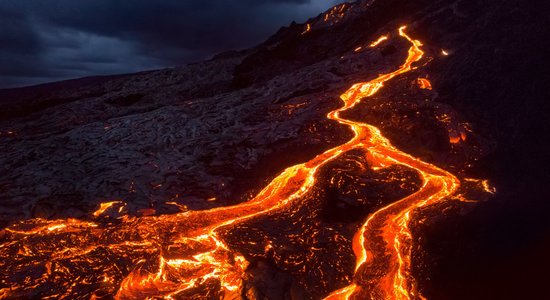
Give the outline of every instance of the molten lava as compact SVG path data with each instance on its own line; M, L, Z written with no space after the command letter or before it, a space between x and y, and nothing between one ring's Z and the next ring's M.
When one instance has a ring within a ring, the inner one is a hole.
M382 36L375 41L370 44L370 47L375 47L384 41L388 39L388 37L384 35L385 36Z
M430 81L428 79L424 78L418 78L417 82L418 82L419 87L422 89L432 90L432 86Z
M34 219L14 225L6 229L6 238L0 246L0 255L4 258L0 265L4 273L15 275L1 277L0 298L36 296L47 295L52 298L98 297L111 294L120 299L141 299L149 297L188 298L203 287L210 287L204 297L216 298L219 293L239 293L249 263L243 255L232 250L220 235L221 229L231 228L244 221L274 213L284 208L290 209L315 186L319 168L351 150L358 149L368 150L368 160L374 171L393 165L402 165L417 171L422 180L422 186L417 192L380 209L369 216L353 239L353 250L356 256L356 264L354 276L349 285L329 295L326 299L407 299L420 297L410 272L412 235L408 226L415 209L441 202L454 193L461 183L455 176L437 167L398 150L381 133L379 129L371 125L342 118L341 113L351 109L362 100L376 94L387 81L412 69L412 65L423 58L422 43L409 37L402 26L397 32L411 44L406 61L396 70L369 81L355 84L340 96L344 106L328 113L327 117L349 127L355 135L352 139L317 156L309 161L289 167L274 179L250 201L233 206L200 211L187 211L172 215L132 217L124 216L104 222L98 219L121 202L117 201L104 203L92 214L96 221ZM384 36L371 44L372 48L388 39ZM364 280L374 273L377 280ZM304 34L312 28L308 25ZM19 278L17 274L28 274Z

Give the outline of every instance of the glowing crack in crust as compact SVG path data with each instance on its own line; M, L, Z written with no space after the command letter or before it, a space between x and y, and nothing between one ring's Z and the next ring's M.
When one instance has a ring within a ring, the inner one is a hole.
M389 38L385 35L380 37L375 41L373 42L368 46L372 47L375 47L384 41L385 41Z
M12 237L0 245L0 257L12 257L10 262L0 262L0 267L9 269L10 274L34 267L42 270L41 275L26 278L7 287L0 286L0 298L23 297L28 291L45 284L60 285L64 293L50 294L51 298L86 296L96 297L96 293L114 295L118 299L138 299L156 297L172 298L185 297L204 285L217 284L227 293L239 293L248 263L244 256L231 250L219 235L220 230L237 224L290 206L311 190L315 183L318 169L348 151L355 149L368 149L368 160L374 170L394 165L402 165L417 171L424 182L420 190L371 214L353 238L353 250L356 256L356 265L354 277L350 285L332 293L326 299L407 299L420 297L410 272L411 248L411 233L408 227L412 212L417 208L440 202L456 191L460 183L453 175L396 149L374 126L341 118L341 113L352 108L364 98L372 96L389 80L412 69L412 64L424 57L420 42L409 37L401 26L398 33L411 43L406 61L397 70L369 81L355 84L340 97L345 105L327 114L328 118L350 127L355 136L348 142L328 150L307 162L289 167L274 179L250 201L233 206L200 211L187 211L172 215L133 217L125 215L108 224L71 219L50 221L41 219L34 219L11 226L5 231ZM386 268L377 272L384 274L374 282L364 280L374 263L383 260ZM92 215L97 218L121 202L114 201L101 204ZM93 269L102 266L100 275L74 275L74 270ZM112 260L126 260L131 269L123 273ZM370 46L374 47L388 38L384 35ZM125 278L114 279L120 273L128 274ZM78 285L87 287L81 292L75 290Z

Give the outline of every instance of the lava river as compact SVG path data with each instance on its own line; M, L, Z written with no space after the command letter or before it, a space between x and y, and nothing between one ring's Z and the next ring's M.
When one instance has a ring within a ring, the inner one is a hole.
M105 223L98 220L106 211L123 209L124 203L119 201L104 203L93 215L92 221L71 219L61 220L32 219L7 228L0 249L2 275L1 280L0 298L91 298L114 297L119 299L168 298L195 299L194 293L200 290L212 291L201 294L203 298L214 298L221 293L236 295L240 293L249 263L245 257L247 253L238 253L230 247L220 234L221 229L228 230L237 224L285 209L290 209L315 186L319 169L348 151L358 149L368 150L368 163L377 170L391 166L400 165L416 171L423 182L417 191L370 214L353 239L353 251L356 256L355 272L348 286L329 294L326 299L417 299L422 297L417 290L411 272L411 252L412 236L408 226L414 209L444 201L458 189L460 182L455 176L437 167L398 150L374 126L340 117L341 113L352 108L362 100L376 94L388 80L413 69L412 65L423 58L422 43L407 36L402 26L397 33L411 43L406 60L398 69L369 81L355 84L340 96L344 106L329 113L326 117L349 127L355 133L352 139L317 156L309 161L285 169L250 201L233 206L200 211L187 211L172 215L133 217L124 215L115 221ZM368 279L375 267L380 275L374 282ZM385 37L370 45L375 48ZM116 274L125 274L123 278Z

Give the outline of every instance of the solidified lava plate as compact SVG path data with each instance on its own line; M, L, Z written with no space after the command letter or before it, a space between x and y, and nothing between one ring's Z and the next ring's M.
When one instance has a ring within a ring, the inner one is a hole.
M496 192L486 178L470 178L467 171L492 146L450 105L438 102L437 74L430 73L430 66L453 55L430 40L425 29L429 18L441 18L448 7L434 4L404 4L398 1L361 1L342 4L303 24L285 28L259 46L242 52L230 52L195 65L86 82L75 87L46 86L19 95L26 100L7 104L0 123L0 164L10 171L0 174L0 298L167 299L423 299L423 288L412 272L422 264L414 259L417 246L413 228L446 216L451 211L470 209ZM404 9L391 13L387 2L396 2Z

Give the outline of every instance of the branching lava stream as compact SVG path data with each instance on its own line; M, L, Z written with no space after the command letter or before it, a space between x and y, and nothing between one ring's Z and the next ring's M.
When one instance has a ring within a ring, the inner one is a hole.
M40 219L29 220L7 228L4 242L0 245L1 269L12 277L2 277L0 298L30 297L47 295L51 298L100 298L104 295L114 295L119 299L140 299L154 297L177 298L189 298L201 287L215 285L226 294L239 293L248 263L244 256L231 250L219 235L220 229L285 208L291 207L314 186L318 169L351 149L367 149L369 163L375 168L383 168L392 165L402 165L417 171L423 182L420 190L371 214L353 238L353 250L356 256L356 265L354 277L350 285L331 294L327 299L421 299L410 272L411 258L411 234L408 224L415 209L442 201L456 191L460 184L456 176L398 150L374 126L341 118L339 114L352 108L364 98L372 96L389 80L413 69L412 64L422 59L421 43L410 38L401 26L398 33L411 43L406 60L397 70L369 81L355 84L341 96L344 106L327 114L328 118L350 127L355 136L346 143L331 149L304 163L287 168L250 201L230 207L223 207L202 211L189 211L171 215L137 217L123 216L115 221L100 222L99 218L107 211L120 207L124 203L116 201L103 204L93 215L99 220L95 222L72 219L51 221ZM116 261L126 261L127 270L121 270ZM369 279L374 267L378 270L376 280ZM385 40L385 36L370 45L374 47ZM120 273L128 275L124 278L116 278ZM205 294L205 298L213 298L215 294Z

